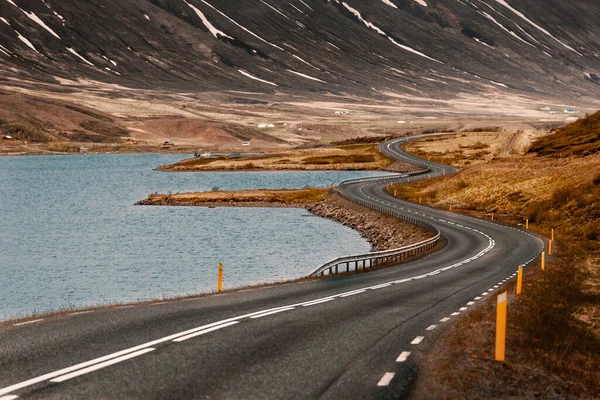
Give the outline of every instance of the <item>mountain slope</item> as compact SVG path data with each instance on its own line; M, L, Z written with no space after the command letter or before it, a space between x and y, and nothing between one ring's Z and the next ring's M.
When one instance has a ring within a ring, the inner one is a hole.
M6 83L29 81L57 82L56 78L74 80L83 78L133 87L201 91L236 89L275 93L326 93L365 96L425 96L450 97L457 93L506 92L529 96L555 95L567 100L600 95L600 35L595 28L600 17L600 7L595 0L566 1L504 0L238 0L108 0L104 1L54 0L0 0L0 69Z

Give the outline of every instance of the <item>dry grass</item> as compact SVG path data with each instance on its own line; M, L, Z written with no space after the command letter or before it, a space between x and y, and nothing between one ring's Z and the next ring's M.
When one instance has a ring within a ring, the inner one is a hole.
M560 157L577 156L586 156L600 152L600 110L594 114L578 120L560 129L552 135L537 140L531 147L530 152L536 153L540 156Z
M232 191L221 191L201 192L174 194L153 194L138 203L141 205L218 205L222 206L229 205L249 205L256 206L262 203L270 205L303 205L318 202L323 200L328 196L329 189L313 188L296 190L254 190Z
M494 319L493 302L486 303L447 333L436 347L440 354L430 356L417 389L417 398L508 398L599 398L600 391L600 278L600 154L583 158L555 159L530 156L509 158L467 167L456 175L433 182L424 182L391 188L400 196L416 201L421 197L425 203L446 208L452 203L453 208L487 218L492 211L498 221L521 225L529 217L531 230L549 235L551 228L556 229L555 257L545 273L535 273L527 277L523 296L510 304L507 364L493 362Z
M361 145L291 150L265 155L248 156L232 158L223 157L210 159L202 158L196 158L184 160L175 164L162 166L158 169L165 171L207 171L252 170L386 170L395 162L376 151L376 145L369 144Z

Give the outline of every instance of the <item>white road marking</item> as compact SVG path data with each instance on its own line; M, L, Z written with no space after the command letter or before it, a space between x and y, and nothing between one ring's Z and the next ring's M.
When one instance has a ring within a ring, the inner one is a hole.
M473 305L476 303L473 301L471 301L466 304L469 306Z
M126 306L121 306L115 307L119 309L134 308L134 306L132 305L128 305Z
M198 332L192 333L192 334L174 339L173 342L180 342L208 333L224 328L230 326L234 325L239 323L239 321L233 321L227 323L209 328Z
M311 302L309 303L302 304L302 306L306 307L315 305L324 303L330 301L335 300L335 298L327 298L320 300Z
M79 312L74 312L67 315L73 316L74 315L78 315L91 313L94 311L81 311Z
M453 316L456 316L460 314L460 312L454 312L449 315Z
M364 289L360 290L359 290L343 294L338 296L338 297L342 298L351 296L362 293L366 292L366 290Z
M411 344L416 345L420 344L423 341L424 337L422 336L417 336L411 343Z
M4 396L0 397L0 400L14 400L18 398L20 396L14 395L6 395L8 396Z
M44 320L42 319L35 319L37 320L33 320L19 323L13 324L13 326L21 326L36 323Z
M396 360L396 362L405 362L408 358L411 353L408 351L403 351L398 357Z
M252 319L255 319L260 318L278 313L288 311L296 309L292 307L288 307L290 308L283 308L274 310L249 317Z
M483 297L478 296L473 299L475 300L479 300Z
M137 357L155 350L154 348L148 348L132 353L131 353L121 357L115 358L105 362L64 375L58 377L51 380L51 382L56 383L60 383L85 374L125 361L135 357Z
M467 307L462 307L458 310L463 311L467 310Z
M377 386L388 386L391 381L395 375L395 373L390 372L386 372L388 373L385 373L378 383Z
M445 317L441 319L440 322L446 322L450 320L450 319L449 317Z
M435 329L438 326L434 324L426 328L427 331L431 331Z

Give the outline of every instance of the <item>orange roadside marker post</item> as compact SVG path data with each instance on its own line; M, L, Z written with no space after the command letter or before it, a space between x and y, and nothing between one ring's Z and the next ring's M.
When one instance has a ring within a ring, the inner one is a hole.
M528 231L529 227L529 221L530 220L526 219L526 228Z
M219 263L218 268L218 285L217 292L221 292L222 290L223 272L224 267L223 266L221 263Z
M507 315L507 300L508 294L506 291L497 295L497 307L496 330L495 355L495 360L503 362L505 361L506 345L506 337Z
M541 270L544 271L545 269L545 251L543 251L541 255Z
M550 240L549 243L548 251L548 255L552 255L552 246L553 240Z
M516 294L519 295L521 294L522 290L523 272L523 265L520 265L518 271L518 277L516 290Z
M492 211L491 215L491 219L493 222L494 218L494 214Z

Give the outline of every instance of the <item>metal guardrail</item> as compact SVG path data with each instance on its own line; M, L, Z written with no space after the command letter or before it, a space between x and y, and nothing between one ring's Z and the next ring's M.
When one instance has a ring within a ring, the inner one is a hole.
M316 269L308 276L313 277L337 274L347 272L363 270L392 263L398 263L407 261L418 255L422 254L438 245L441 237L441 233L434 225L422 220L398 211L393 211L372 203L348 197L338 190L338 194L347 199L370 209L384 213L425 230L434 234L434 237L421 242L400 248L357 255L340 257L327 262ZM361 178L342 182L339 186L345 186L350 184L394 178L398 179L410 176L425 174L428 170L416 172L389 177Z

